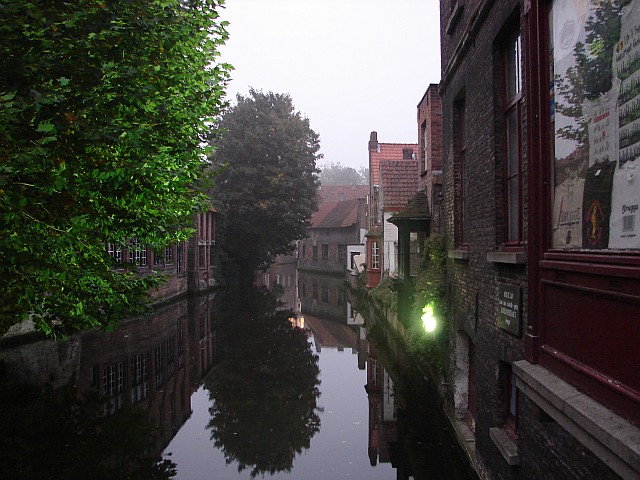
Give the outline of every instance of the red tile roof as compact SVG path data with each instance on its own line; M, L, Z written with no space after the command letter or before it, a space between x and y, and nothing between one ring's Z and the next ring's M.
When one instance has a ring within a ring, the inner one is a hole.
M325 228L348 227L358 222L358 209L359 199L337 202L326 202L321 204L317 212L312 216L310 228Z
M379 148L376 150L370 150L370 169L373 181L372 185L380 185L380 178L379 174L380 170L380 162L385 160L392 161L403 161L403 149L411 148L414 154L418 154L418 144L408 143L378 143Z
M388 161L380 161L380 169L383 205L384 209L395 208L402 208L406 207L408 201L415 195L419 188L419 162L415 160Z
M346 185L342 186L338 185L322 185L319 189L319 194L321 203L326 202L332 202L343 200L350 200L360 198L366 198L369 192L369 188L368 185Z

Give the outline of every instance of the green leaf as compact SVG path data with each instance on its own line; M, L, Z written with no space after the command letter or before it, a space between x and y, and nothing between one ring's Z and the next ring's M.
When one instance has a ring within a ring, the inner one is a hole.
M41 122L38 126L37 130L35 131L45 133L49 133L55 130L55 126L52 123L48 122Z

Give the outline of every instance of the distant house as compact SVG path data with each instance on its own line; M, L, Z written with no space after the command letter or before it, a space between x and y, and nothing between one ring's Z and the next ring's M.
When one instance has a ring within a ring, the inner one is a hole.
M419 175L417 160L394 161L384 160L380 162L380 180L381 184L379 204L382 234L382 271L392 276L397 275L398 251L398 228L393 224L388 222L389 218L395 213L404 209L409 201L417 192Z
M318 190L318 192L320 199L320 203L351 200L359 198L366 198L369 191L369 185L321 185Z
M298 268L319 272L338 274L344 274L347 269L349 260L347 256L348 246L362 243L362 232L365 226L365 198L358 198L352 200L322 203L311 219L311 225L307 228L308 238L300 241L298 247Z
M367 286L372 288L377 285L381 277L383 262L383 254L382 250L383 234L381 211L381 185L380 166L383 161L407 161L416 160L416 153L418 149L418 144L412 143L378 143L377 132L373 131L370 135L370 139L368 143L369 169L369 200L366 249L367 263Z

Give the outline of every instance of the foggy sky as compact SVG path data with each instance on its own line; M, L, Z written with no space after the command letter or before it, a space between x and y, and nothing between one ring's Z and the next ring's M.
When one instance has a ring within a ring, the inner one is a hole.
M221 18L230 22L228 29L231 37L222 50L222 61L233 64L232 80L227 91L229 98L234 99L237 93L247 94L250 87L267 92L286 93L291 96L297 110L310 119L311 128L320 135L322 163L337 162L357 169L368 164L367 145L370 131L377 130L379 142L398 143L417 143L416 107L430 83L438 83L440 78L439 1L433 0L226 0L226 7L221 10Z

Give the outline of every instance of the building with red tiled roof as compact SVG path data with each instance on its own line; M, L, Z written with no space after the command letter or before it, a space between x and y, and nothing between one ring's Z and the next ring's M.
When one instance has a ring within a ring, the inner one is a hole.
M380 204L381 184L381 165L390 162L406 162L415 161L418 148L418 143L378 143L377 132L373 131L370 135L370 139L368 143L369 169L369 212L367 242L367 285L372 288L376 286L380 279L383 263L382 240L383 228ZM416 179L420 177L416 167ZM417 184L412 194L417 190Z
M380 166L380 183L379 212L382 230L382 271L394 276L397 272L398 244L398 228L387 221L394 213L403 210L409 201L417 193L419 186L419 165L418 160L404 160L402 161L381 161Z
M416 159L418 148L418 143L379 143L377 137L377 132L371 132L368 146L369 154L369 164L370 186L376 185L380 184L379 176L380 162L385 160L389 161L410 160Z
M352 200L359 198L366 198L369 192L369 185L321 185L318 191L321 203L330 202Z
M308 237L300 241L298 249L300 268L316 271L324 271L330 273L344 273L349 263L347 259L347 246L361 244L363 233L366 227L366 201L363 197L351 200L322 203L316 213L312 216L310 225L307 229Z

